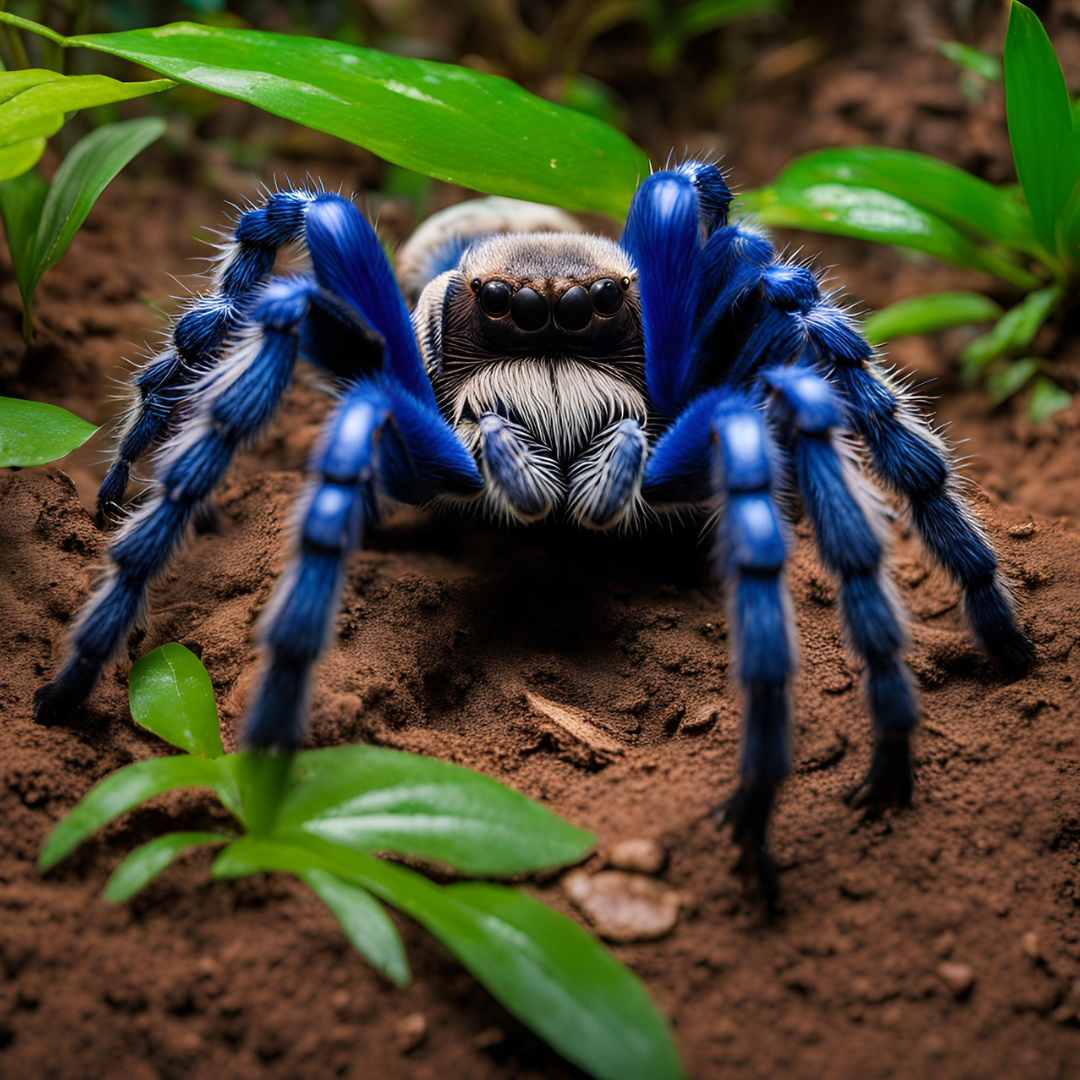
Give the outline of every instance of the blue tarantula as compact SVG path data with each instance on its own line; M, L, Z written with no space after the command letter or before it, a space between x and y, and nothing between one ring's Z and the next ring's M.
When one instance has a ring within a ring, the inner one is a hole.
M777 891L765 834L777 787L789 771L789 688L798 655L783 567L788 546L779 495L796 491L816 534L821 560L840 580L840 603L850 649L861 659L876 741L870 770L855 794L860 803L908 803L912 787L909 739L919 711L906 661L905 617L887 576L884 514L854 455L859 442L881 482L906 501L924 545L962 587L967 615L980 644L1015 671L1032 656L986 535L960 497L947 448L878 366L871 348L807 266L779 257L767 237L747 221L727 222L732 195L714 164L692 160L644 179L635 194L620 243L586 234L562 211L491 198L461 205L429 219L401 251L399 284L372 227L349 199L321 190L279 190L241 215L214 271L212 289L178 318L168 347L138 371L136 401L99 498L103 509L122 503L132 462L157 446L155 483L110 543L107 570L70 632L66 664L34 698L37 719L52 722L85 699L144 607L147 585L165 566L241 446L251 442L276 411L300 355L334 378L339 398L310 463L311 480L299 511L295 554L260 622L261 676L246 716L243 739L252 747L295 747L303 740L313 670L331 635L346 562L383 497L414 505L478 505L498 519L531 523L557 514L590 529L613 530L646 514L697 512L715 523L715 559L727 589L734 665L745 698L739 788L713 815L729 824L768 897ZM271 278L278 249L297 240L306 245L312 272Z

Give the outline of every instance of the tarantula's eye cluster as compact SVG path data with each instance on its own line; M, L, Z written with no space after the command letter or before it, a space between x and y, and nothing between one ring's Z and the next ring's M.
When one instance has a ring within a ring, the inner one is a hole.
M490 318L499 319L509 315L516 328L526 332L536 332L546 327L552 314L548 300L533 288L526 286L514 290L505 280L493 279L486 282L477 277L470 282L470 287L478 299L482 312ZM577 284L568 289L555 301L553 314L556 325L564 331L577 332L586 330L595 315L606 319L613 316L622 308L625 293L629 290L631 283L629 276L619 280L604 278L593 282L588 289Z

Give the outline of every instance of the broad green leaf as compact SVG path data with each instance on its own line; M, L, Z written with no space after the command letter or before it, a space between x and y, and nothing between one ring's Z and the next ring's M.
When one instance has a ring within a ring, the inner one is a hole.
M231 837L215 833L194 831L169 833L140 846L132 852L110 877L104 892L105 899L113 903L124 903L132 898L177 859L198 847L228 843Z
M1013 0L1004 50L1004 75L1008 129L1018 176L1040 240L1051 251L1055 250L1055 225L1080 174L1080 143L1074 133L1069 99L1063 75L1052 45L1038 18L1029 8Z
M136 762L113 773L94 787L56 827L50 835L39 857L38 864L42 870L47 870L68 855L75 847L96 830L154 796L179 788L204 787L217 790L222 784L225 775L216 762L206 758L184 755Z
M361 744L299 753L293 761L293 780L280 806L273 831L280 836L300 832L360 851L388 851L442 862L471 875L507 875L559 866L579 860L593 844L594 836L568 824L552 812L489 777L466 768L414 754Z
M992 373L986 379L987 394L994 405L1000 405L1020 391L1038 371L1042 365L1040 359L1029 357L1010 362L1000 370Z
M641 982L578 925L516 889L476 883L437 886L412 870L311 838L304 848L247 838L230 845L214 862L214 877L230 877L275 870L297 874L313 867L326 870L367 889L416 920L437 937L510 1012L564 1056L599 1080L665 1080L684 1077L666 1020L657 1012Z
M775 189L803 189L819 184L841 184L875 189L894 196L944 221L966 233L1039 258L1046 255L1037 240L1030 214L1007 187L997 187L947 163L915 152L874 147L852 147L813 152L798 158L784 169L773 185Z
M217 759L224 754L212 684L204 666L194 654L179 643L169 643L141 658L132 669L129 679L129 704L134 721L172 745L190 753Z
M323 869L314 867L299 872L298 876L315 892L335 916L349 941L370 965L399 987L408 985L411 975L403 944L396 928L381 905L367 890Z
M1029 294L1023 301L1005 313L989 332L969 342L961 352L960 359L969 379L988 363L999 356L1012 354L1024 350L1031 342L1040 327L1063 299L1064 291L1061 286L1053 285Z
M997 319L1002 313L999 305L984 294L969 292L947 292L920 296L895 303L872 314L863 320L862 328L864 335L875 345L900 337L935 333L958 326Z
M95 129L70 150L53 178L43 209L32 253L33 266L28 292L32 294L41 276L59 260L105 187L131 159L162 135L166 122L159 118L140 118L106 125Z
M83 444L98 428L58 406L26 400L0 397L0 467L41 465L61 458Z
M1067 407L1071 402L1071 395L1044 375L1040 375L1034 382L1031 397L1028 408L1029 419L1034 423L1039 424L1044 422L1056 413Z
M750 193L745 200L746 207L766 225L810 230L899 245L921 251L956 265L984 270L1025 289L1038 285L1038 279L1018 266L982 248L943 219L881 189L840 183L811 183L803 187L785 183Z
M66 76L31 86L0 104L0 147L6 147L18 142L52 135L63 125L65 113L134 98L168 89L175 84L167 79L133 83L125 83L100 75Z
M43 138L37 138L15 143L0 150L0 181L5 181L25 173L34 166L43 155L47 140Z
M948 59L959 66L980 76L989 81L1000 81L1002 77L1002 65L997 57L957 41L940 41L935 43L936 50Z
M62 73L46 69L23 69L25 70L7 71L0 74L0 105L7 101L30 88L44 83L64 79Z
M571 210L593 210L623 216L639 178L649 172L646 156L622 134L594 118L540 99L505 79L461 67L378 52L335 41L249 30L180 23L157 28L68 38L64 44L99 50L134 61L177 80L249 102L274 114L365 147L389 161L433 177L487 192L557 204Z

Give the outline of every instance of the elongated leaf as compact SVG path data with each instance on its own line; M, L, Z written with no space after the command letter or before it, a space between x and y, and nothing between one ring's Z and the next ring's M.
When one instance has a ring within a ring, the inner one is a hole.
M21 293L25 296L32 271L32 251L48 187L37 171L28 171L9 180L0 183L0 208L9 250Z
M1057 231L1058 249L1066 276L1074 276L1080 267L1080 181L1078 179L1060 215L1056 227Z
M311 888L334 914L350 942L370 965L399 987L409 984L411 975L403 944L395 926L380 904L367 890L349 882L326 870L314 867L299 872L298 876Z
M44 152L47 140L43 138L37 138L15 143L0 150L0 181L5 181L25 173L39 161Z
M333 41L249 30L179 23L157 28L69 38L64 42L121 56L181 81L246 101L272 113L363 146L391 162L437 178L488 192L559 204L568 209L593 210L623 216L640 176L648 172L646 156L623 135L596 119L535 97L506 79L465 68L388 54ZM0 21L16 21L1 12Z
M934 333L962 325L993 320L1001 316L1001 307L984 294L969 292L946 292L921 296L898 302L871 314L863 322L862 329L865 336L875 345L900 337Z
M31 256L33 264L27 293L32 294L41 276L59 260L105 187L131 159L162 135L166 122L159 118L140 118L111 124L97 128L73 147L54 176L43 209ZM24 301L30 297L24 291Z
M224 754L212 684L204 666L194 654L178 643L169 643L141 658L132 669L129 680L129 703L134 721L174 746L191 753L218 759Z
M51 136L63 125L65 113L143 96L170 88L174 83L167 79L133 83L125 83L100 75L66 76L29 87L0 105L0 148L30 139Z
M939 41L934 44L937 51L960 67L972 72L989 81L1000 81L1002 77L1002 65L997 57L957 41Z
M64 79L62 73L46 69L25 69L14 71L8 71L0 73L0 104L7 102L12 98L30 88L44 83Z
M0 398L0 467L41 465L63 457L82 444L98 429L63 408L49 404L10 398Z
M999 371L994 372L987 377L986 384L987 393L993 405L1000 405L1020 391L1038 371L1042 365L1040 359L1029 357L1011 362Z
M384 850L444 862L463 873L474 875L506 875L554 867L579 860L593 844L595 837L566 823L550 811L491 778L469 769L413 754L360 744L300 753L293 762L293 781L280 807L273 831L280 836L301 832L361 851Z
M666 1021L655 1009L643 985L576 924L515 889L476 883L440 887L406 868L313 839L304 848L245 838L224 850L213 865L216 878L276 870L299 873L312 867L324 869L367 889L421 923L446 946L505 1007L565 1057L599 1080L667 1080L684 1076Z
M157 838L135 849L116 870L110 878L104 893L106 900L115 903L127 902L177 859L198 847L226 843L232 838L223 835L209 832L174 832Z
M46 870L64 858L90 834L152 797L174 789L192 787L218 788L223 782L223 772L215 762L206 758L184 755L136 762L117 771L95 786L55 828L49 837L38 860L39 868Z
M1014 0L1011 9L1004 53L1004 72L1008 129L1018 176L1039 237L1050 252L1055 250L1055 225L1080 174L1080 143L1074 133L1069 99L1063 75L1052 46L1037 16L1026 6Z
M1062 300L1064 293L1062 286L1053 285L1029 294L1022 302L1006 312L989 332L969 342L962 351L960 359L969 378L992 360L1000 356L1012 354L1026 349L1041 326Z
M1038 280L1025 270L985 250L944 220L896 196L879 189L839 183L811 183L804 187L785 184L759 190L746 197L746 206L766 225L804 229L899 245L921 251L956 265L985 270L1025 289L1037 286Z
M772 187L783 190L808 188L820 184L838 184L875 189L897 197L971 235L1038 257L1045 256L1036 236L1030 214L1008 188L995 186L947 163L919 153L875 147L853 147L813 152L797 159L784 169Z
M1040 375L1033 385L1032 394L1028 409L1029 419L1035 424L1043 423L1056 413L1067 407L1071 402L1071 395L1044 375Z

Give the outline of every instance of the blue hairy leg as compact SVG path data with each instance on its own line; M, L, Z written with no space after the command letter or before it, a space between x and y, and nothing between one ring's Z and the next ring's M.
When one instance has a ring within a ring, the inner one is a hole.
M741 781L736 793L713 813L719 825L730 821L748 867L754 871L770 907L778 895L777 873L767 848L767 825L778 785L790 772L788 685L797 662L790 601L783 575L786 552L785 538L772 492L775 451L756 399L738 391L723 395L713 413L713 463L715 496L721 506L716 539L716 563L728 589L734 668L744 695L743 729L740 762Z
M303 237L305 211L311 202L341 198L335 195L304 190L288 190L270 194L262 205L241 214L231 238L223 244L211 278L211 291L195 299L175 322L169 345L139 370L133 381L138 396L123 427L116 456L98 492L98 506L103 512L122 503L129 479L131 465L142 455L161 443L169 433L170 421L195 382L216 359L226 335L243 322L255 288L266 281L272 271L278 249Z
M251 306L251 327L239 336L236 346L195 385L185 426L161 452L153 494L132 515L108 547L108 569L80 614L68 640L68 660L52 682L35 693L35 719L53 723L88 697L104 664L118 652L143 606L148 583L163 569L184 535L192 512L205 501L221 478L237 449L256 435L273 414L291 378L297 351L297 328L318 286L308 277L271 281Z
M790 367L766 371L763 378L775 394L770 409L779 426L791 433L791 453L797 486L814 529L821 561L841 580L841 605L849 644L865 664L865 689L876 737L874 757L859 804L891 802L906 806L911 797L910 733L918 721L918 709L911 675L903 656L907 645L906 618L886 573L882 515L874 494L859 476L854 461L836 433L847 427L845 412L836 390L824 379L806 368Z
M348 555L360 545L365 523L375 512L377 492L401 501L421 504L441 492L474 493L482 485L473 460L444 420L388 377L358 383L348 392L329 420L310 465L312 483L299 515L297 549L261 620L259 635L263 658L260 680L244 724L244 742L256 748L296 749L304 738L312 672L330 639Z

